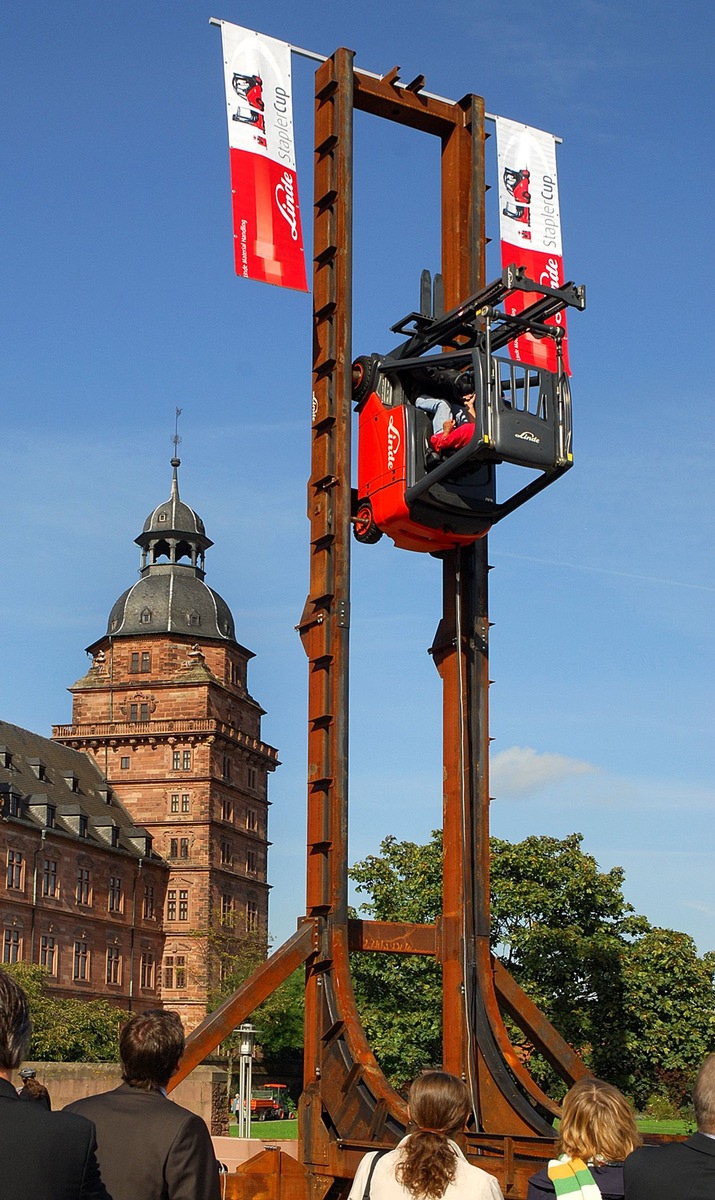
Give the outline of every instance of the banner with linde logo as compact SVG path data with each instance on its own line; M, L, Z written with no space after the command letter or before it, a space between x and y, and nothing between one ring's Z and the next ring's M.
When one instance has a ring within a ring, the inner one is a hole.
M304 291L308 291L298 196L293 129L291 82L291 51L287 44L221 20L230 157L234 231L235 269L239 276Z
M564 283L561 231L556 165L556 144L553 135L501 117L496 117L499 184L501 254L502 267L512 264L525 267L528 277L549 287L558 287ZM511 356L518 361L555 371L557 366L555 343L549 336L541 339L525 333L510 345ZM514 314L521 312L538 298L534 293L515 292L507 301L507 310ZM548 322L566 328L566 319L563 311ZM562 342L564 367L569 372L567 342L565 335Z

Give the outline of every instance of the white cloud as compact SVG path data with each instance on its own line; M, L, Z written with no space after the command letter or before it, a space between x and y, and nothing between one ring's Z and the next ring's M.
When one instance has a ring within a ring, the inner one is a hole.
M558 783L566 779L596 772L597 768L590 763L555 753L538 753L534 748L513 746L495 755L491 762L491 790L496 797L525 795L532 792L541 791L544 787Z

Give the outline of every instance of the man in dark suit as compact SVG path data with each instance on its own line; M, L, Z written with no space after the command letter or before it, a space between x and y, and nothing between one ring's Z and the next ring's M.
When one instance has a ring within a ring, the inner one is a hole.
M28 1050L31 1034L31 1026L28 1002L23 990L9 974L0 969L0 1192L3 1200L110 1200L101 1180L95 1153L96 1145L94 1128L86 1119L70 1114L49 1112L44 1106L36 1103L21 1103L11 1073L19 1067Z
M646 1146L637 1149L625 1160L624 1169L626 1200L711 1200L715 1195L715 1054L706 1059L699 1072L693 1094L693 1100L698 1132L684 1141L656 1147Z
M178 1013L156 1010L131 1017L119 1034L123 1084L115 1090L74 1102L68 1109L90 1119L96 1127L99 1163L103 1179L114 1200L219 1200L219 1172L208 1129L201 1118L168 1099L165 1089L184 1051L184 1031Z

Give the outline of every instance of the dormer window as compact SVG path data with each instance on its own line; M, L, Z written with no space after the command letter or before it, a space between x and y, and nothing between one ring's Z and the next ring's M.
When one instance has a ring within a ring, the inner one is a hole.
M79 814L78 825L78 836L85 839L88 835L88 817L84 814Z
M157 519L158 523L166 523L168 520L168 514L166 510L161 510L158 514Z
M140 623L145 624L151 623L152 617L152 610L145 606L140 615Z
M79 777L73 772L63 772L63 777L70 791L75 793L79 791Z
M38 758L29 758L27 761L29 766L37 778L43 782L47 782L47 774L44 762Z
M6 746L2 745L0 748L0 767L11 770L13 769L12 758L13 757L11 751Z
M188 625L192 627L196 627L200 626L201 622L201 618L199 612L194 610L187 614L187 619Z

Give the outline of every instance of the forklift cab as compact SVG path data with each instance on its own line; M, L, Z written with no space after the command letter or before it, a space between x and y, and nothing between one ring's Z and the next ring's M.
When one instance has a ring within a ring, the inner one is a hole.
M353 366L353 394L358 414L358 483L353 512L354 535L358 541L373 543L385 533L401 548L434 553L472 543L496 523L572 466L570 383L560 361L561 328L543 322L570 302L585 307L584 290L569 284L547 292L539 287L540 299L518 316L508 316L494 306L516 287L537 291L535 284L514 268L507 268L502 278L444 317L431 319L414 313L392 328L403 333L412 325L410 338L389 355L358 358ZM432 442L432 420L415 402L421 395L458 404L454 380L468 368L474 373L475 421L463 427L459 449L436 452ZM494 353L527 329L557 342L557 368L555 372L516 362ZM530 469L529 478L510 495L500 499L497 493L497 467L503 462ZM420 352L451 341L454 348L434 354Z

